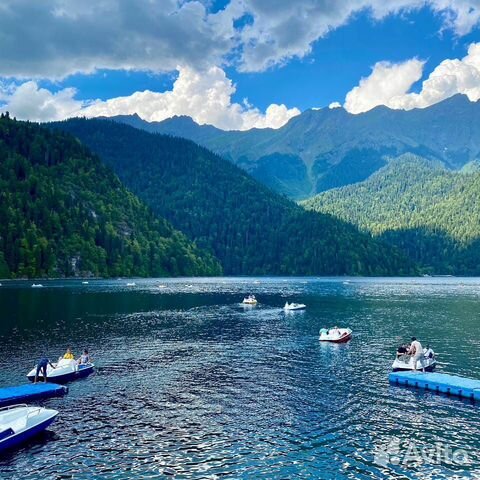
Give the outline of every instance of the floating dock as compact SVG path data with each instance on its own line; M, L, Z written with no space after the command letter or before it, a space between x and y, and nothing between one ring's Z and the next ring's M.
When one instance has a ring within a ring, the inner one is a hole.
M52 383L38 383L36 384L28 384L3 388L0 388L0 406L11 405L17 403L23 403L44 398L63 395L69 390L66 386L59 385Z
M464 377L441 373L428 373L407 371L409 372L393 372L389 374L389 381L394 384L399 385L416 388L420 388L439 393L443 393L449 395L453 395L477 401L480 401L480 380L466 378Z

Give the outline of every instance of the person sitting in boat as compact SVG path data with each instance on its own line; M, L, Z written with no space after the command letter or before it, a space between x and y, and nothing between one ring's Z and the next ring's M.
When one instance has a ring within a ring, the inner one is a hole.
M78 365L86 364L90 363L90 358L89 353L87 349L84 349L83 353L82 354L78 360Z
M38 382L39 373L42 372L43 380L46 384L47 380L47 366L49 365L54 369L56 368L55 367L50 361L47 356L43 355L37 364L37 365L34 383Z
M408 348L409 348L408 344L403 344L399 346L397 350L397 357L399 358L405 356L408 352Z
M417 362L421 362L420 363L422 367L422 371L425 372L424 363L424 359L423 348L421 344L416 338L417 337L412 337L411 340L411 344L408 352L413 358L413 371L417 371Z
M64 354L63 359L70 360L74 360L74 355L71 349L71 347L68 347L66 353Z
M425 358L432 359L433 359L435 355L433 350L431 349L430 345L427 345L427 346L423 353Z

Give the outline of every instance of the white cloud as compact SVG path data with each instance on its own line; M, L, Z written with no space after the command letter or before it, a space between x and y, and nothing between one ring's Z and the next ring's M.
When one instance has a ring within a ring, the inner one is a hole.
M60 120L71 116L77 114L84 104L74 99L77 90L70 88L64 89L54 93L46 89L39 87L35 81L29 81L17 86L13 84L4 85L0 85L0 99L4 105L0 107L1 110L10 112L11 114L19 119L26 119L34 121Z
M461 59L446 59L439 64L422 84L421 90L417 93L409 92L413 84L421 78L424 64L415 58L400 64L392 64L385 62L376 63L369 77L361 79L359 85L353 88L347 95L345 101L345 108L352 113L359 113L370 109L377 105L385 105L391 108L400 109L424 108L450 97L459 93L467 95L472 102L480 99L480 43L474 43L469 46L467 55Z
M335 101L335 102L330 103L329 105L329 109L341 108L341 104L340 103Z
M130 96L113 98L105 101L82 102L74 99L76 93L74 89L63 89L56 93L40 87L33 81L26 82L17 87L10 85L0 90L0 96L4 104L0 109L10 111L11 115L18 118L39 121L58 120L74 116L110 116L136 113L146 121L160 121L176 115L188 115L201 124L211 124L227 130L236 129L243 130L251 128L278 128L300 112L297 108L288 108L284 105L271 104L264 113L247 103L243 105L231 101L236 88L220 67L213 67L201 72L188 67L178 67L179 75L171 90L164 92L143 91L134 93Z
M393 98L403 95L410 89L413 84L421 78L423 70L424 63L417 59L412 59L403 63L395 64L387 62L379 62L374 66L371 74L367 77L361 79L359 85L353 88L346 96L344 107L348 111L352 113L360 113L369 110L378 105L388 105Z
M291 118L301 112L295 108L289 109L284 105L271 104L264 114L247 102L243 105L236 103L232 103L232 96L235 92L235 87L231 80L227 78L224 71L218 67L212 67L207 70L200 72L188 67L178 67L179 75L173 86L172 90L162 93L149 91L137 92L130 96L115 98L102 102L98 102L83 110L84 114L91 116L108 116L137 113L141 117L148 121L160 121L175 115L185 115L190 116L197 122L201 124L211 124L223 129L229 130L234 129L243 130L256 127L261 128L269 127L278 128L286 123Z
M365 11L378 21L391 14L397 14L427 6L444 19L443 28L453 29L458 36L468 33L480 22L480 0L230 0L223 10L211 14L209 0L49 0L1 0L0 5L0 77L31 79L39 78L60 79L75 73L91 73L98 69L139 70L158 72L172 72L178 64L187 65L198 70L213 65L236 64L242 71L260 71L309 54L315 41L349 22L356 13ZM249 21L243 22L237 20L247 17Z

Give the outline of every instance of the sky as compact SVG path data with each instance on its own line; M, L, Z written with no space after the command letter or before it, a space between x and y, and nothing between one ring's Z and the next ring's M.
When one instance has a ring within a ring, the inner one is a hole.
M39 121L59 120L75 116L107 116L136 113L147 121L160 121L175 115L188 115L201 124L211 124L224 129L279 128L291 118L310 108L344 108L352 114L359 114L379 105L400 109L424 108L458 93L466 94L472 102L480 99L480 0L97 0L1 0L0 8L0 109L20 119Z

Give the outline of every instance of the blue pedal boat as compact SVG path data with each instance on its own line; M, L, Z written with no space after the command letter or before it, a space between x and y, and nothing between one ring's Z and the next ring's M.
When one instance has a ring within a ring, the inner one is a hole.
M57 410L42 408L44 407L28 406L24 404L0 408L0 453L6 450L17 446L44 431L54 420L58 414Z

